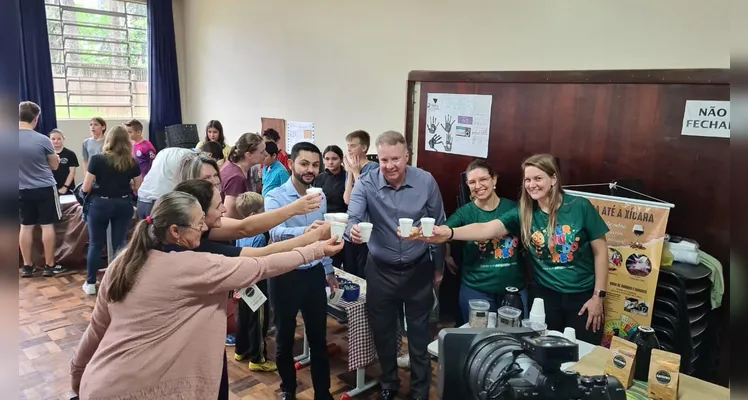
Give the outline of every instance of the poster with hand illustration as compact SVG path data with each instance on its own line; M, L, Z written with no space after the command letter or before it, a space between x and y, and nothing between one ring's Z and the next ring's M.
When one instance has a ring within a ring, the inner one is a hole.
M492 95L476 95L433 93L428 93L427 98L426 129L426 150L431 151L486 158L488 151L489 134L492 99Z

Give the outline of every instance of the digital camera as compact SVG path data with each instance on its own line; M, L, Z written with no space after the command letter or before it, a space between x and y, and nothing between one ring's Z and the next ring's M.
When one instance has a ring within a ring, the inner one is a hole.
M542 336L528 328L503 327L486 329L464 328L443 329L439 335L439 398L444 400L531 399L555 399L626 400L625 388L616 378L608 376L582 376L574 371L561 371L562 363L578 361L578 345L563 337L553 336Z

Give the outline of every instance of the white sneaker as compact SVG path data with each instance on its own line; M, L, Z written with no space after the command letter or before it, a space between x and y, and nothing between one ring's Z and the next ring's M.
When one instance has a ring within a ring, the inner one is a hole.
M409 354L405 354L397 358L397 364L399 368L405 369L409 369L410 367L410 363Z
M86 282L85 281L82 287L83 291L88 295L96 295L96 285L94 284L90 284Z

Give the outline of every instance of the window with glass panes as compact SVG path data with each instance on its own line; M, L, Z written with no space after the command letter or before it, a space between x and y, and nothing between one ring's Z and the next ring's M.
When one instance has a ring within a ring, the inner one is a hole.
M57 119L91 118L97 116L107 118L148 118L147 19L147 7L144 0L45 0L54 85Z

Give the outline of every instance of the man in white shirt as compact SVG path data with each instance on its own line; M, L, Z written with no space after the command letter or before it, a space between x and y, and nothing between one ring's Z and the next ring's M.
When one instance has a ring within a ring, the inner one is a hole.
M164 194L172 191L176 183L178 173L184 157L194 152L190 149L171 147L173 148L166 148L157 153L149 172L145 177L138 191L137 212L138 219L143 219L147 216L149 216L155 201Z

